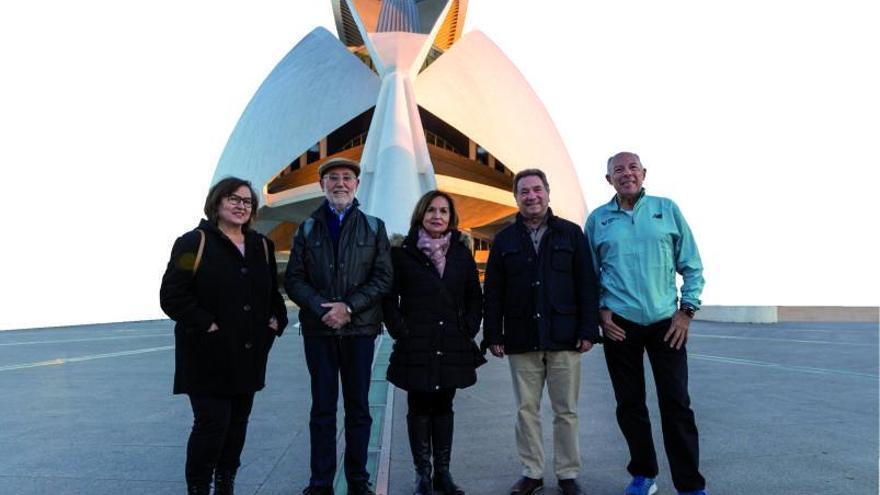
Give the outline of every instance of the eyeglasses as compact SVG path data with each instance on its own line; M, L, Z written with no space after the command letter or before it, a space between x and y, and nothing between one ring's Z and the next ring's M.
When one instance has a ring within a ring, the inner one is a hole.
M355 175L351 174L326 174L324 177L327 181L332 182L352 182L356 179Z
M231 194L226 197L230 204L237 206L241 205L247 208L252 208L253 204L252 198L243 198L235 194Z

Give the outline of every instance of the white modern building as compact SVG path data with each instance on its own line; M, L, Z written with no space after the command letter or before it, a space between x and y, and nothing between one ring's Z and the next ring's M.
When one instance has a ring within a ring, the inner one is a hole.
M423 193L436 187L453 195L460 213L462 230L468 231L478 240L476 257L481 261L494 233L513 219L516 209L511 189L513 175L521 169L539 167L548 173L554 212L580 224L586 216L585 201L571 159L547 111L518 70L492 41L478 30L462 34L468 0L331 0L337 28L337 37L320 27L308 34L278 64L262 84L243 113L228 142L215 172L214 182L230 174L246 178L263 191L258 228L274 239L279 250L288 250L294 229L323 199L316 170L323 161L339 155L361 161L363 171L358 196L364 210L385 220L391 232L405 233L414 204Z

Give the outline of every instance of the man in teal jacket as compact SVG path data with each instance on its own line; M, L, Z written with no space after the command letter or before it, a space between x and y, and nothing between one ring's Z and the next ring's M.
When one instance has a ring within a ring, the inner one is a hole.
M687 389L687 359L685 346L690 322L700 305L700 296L704 283L701 260L692 234L677 205L669 199L646 195L642 186L646 171L637 154L621 151L608 160L606 180L617 190L615 196L590 214L585 229L592 253L593 264L600 282L600 322L605 339L604 351L617 402L617 420L629 447L631 460L627 468L634 480L625 488L625 495L649 495L658 491L654 481L658 468L645 399L643 354L647 351L656 383L665 449L669 460L673 483L681 495L705 495L705 481L699 472L698 434ZM680 300L676 283L676 272L683 277Z

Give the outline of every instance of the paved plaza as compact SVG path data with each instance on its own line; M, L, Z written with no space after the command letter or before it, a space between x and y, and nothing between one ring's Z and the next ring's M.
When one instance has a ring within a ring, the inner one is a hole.
M835 323L725 324L696 321L689 340L690 389L701 437L701 467L713 495L744 494L874 494L878 493L878 328L876 323ZM182 494L185 445L192 418L187 397L170 395L173 371L172 322L156 321L0 332L0 494ZM309 381L297 328L292 325L272 349L265 390L257 394L236 491L241 494L299 494L308 481L308 437ZM514 444L514 405L507 362L490 357L474 387L459 392L456 399L456 427L452 471L469 495L505 494L520 472ZM580 441L583 460L582 484L590 495L619 495L628 480L626 448L614 418L614 401L600 346L584 356L580 410ZM371 465L375 475L383 465L381 446L387 454L388 494L409 494L412 472L405 426L406 395L399 391L388 396L377 394L375 435L382 436L382 425L391 427L375 444ZM656 403L649 378L649 403L660 460L659 495L674 493L662 447ZM552 447L548 441L547 493L557 493L552 470ZM545 437L550 438L550 404L545 400ZM376 375L376 391L388 388ZM392 416L377 412L387 403Z

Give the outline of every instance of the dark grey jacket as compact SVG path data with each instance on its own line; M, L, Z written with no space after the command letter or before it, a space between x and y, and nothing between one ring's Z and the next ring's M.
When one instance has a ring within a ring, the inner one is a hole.
M518 214L515 223L503 229L495 236L487 264L484 287L484 345L504 344L506 353L511 354L542 350L573 350L577 340L601 341L598 330L598 288L590 251L583 231L573 223L553 215L550 210L547 224L548 228L541 241L540 250L536 252L522 217Z
M383 221L375 218L368 219L367 215L360 211L356 200L341 225L338 253L334 253L334 247L326 221L324 209L328 206L323 202L299 228L295 234L286 273L285 288L289 296L300 308L299 318L303 336L377 335L380 331L382 321L381 300L391 289L393 274L389 243ZM336 330L322 323L321 318L328 310L320 305L328 302L344 302L352 309L351 322L343 328Z

